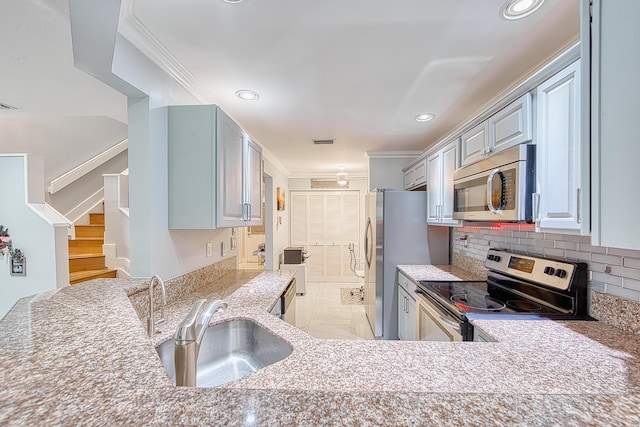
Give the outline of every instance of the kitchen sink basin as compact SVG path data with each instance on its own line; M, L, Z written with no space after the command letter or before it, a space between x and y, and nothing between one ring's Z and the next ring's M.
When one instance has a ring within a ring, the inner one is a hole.
M264 367L286 358L293 350L290 344L277 337L264 328L250 320L241 319L228 321L208 327L201 342L197 365L196 387L214 387L243 377ZM164 366L175 385L174 346L174 339L170 339L155 348Z

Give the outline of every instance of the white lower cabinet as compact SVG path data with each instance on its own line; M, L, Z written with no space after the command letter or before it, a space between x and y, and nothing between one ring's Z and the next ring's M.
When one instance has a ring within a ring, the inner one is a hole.
M583 174L589 174L589 165L582 163L584 144L581 137L580 104L580 61L577 61L537 87L537 144L536 163L537 191L533 196L533 211L537 231L587 235L590 231L588 216L589 208L589 189L583 186L584 179Z
M453 174L460 164L459 153L459 141L457 138L443 148L427 157L427 223L434 225L444 225L453 226L460 225L461 221L453 219L454 198L453 185Z
M401 340L416 340L416 301L414 296L415 286L412 282L401 273L399 271L398 276L398 338Z

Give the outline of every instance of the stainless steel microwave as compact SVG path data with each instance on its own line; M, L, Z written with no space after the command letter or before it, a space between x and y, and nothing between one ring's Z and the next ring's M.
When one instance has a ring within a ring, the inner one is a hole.
M535 144L522 144L503 151L477 162L458 169L454 174L454 207L453 218L470 221L525 222L531 223L533 218L533 209L532 196L535 191Z

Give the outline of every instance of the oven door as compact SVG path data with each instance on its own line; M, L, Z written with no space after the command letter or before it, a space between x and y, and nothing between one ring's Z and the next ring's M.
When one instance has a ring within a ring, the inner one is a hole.
M443 309L420 290L416 290L416 304L417 310L416 321L417 339L423 341L443 341L447 342L463 340L463 334L462 330L463 322L447 311Z

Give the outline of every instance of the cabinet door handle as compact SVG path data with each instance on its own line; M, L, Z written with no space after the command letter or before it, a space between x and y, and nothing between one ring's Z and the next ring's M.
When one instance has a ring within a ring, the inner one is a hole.
M403 302L404 304L403 306L403 310L406 314L407 312L407 299L404 295L403 297L404 301Z
M580 224L581 222L581 209L580 202L581 190L579 187L576 191L576 205L577 219L577 223Z

